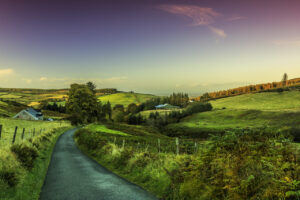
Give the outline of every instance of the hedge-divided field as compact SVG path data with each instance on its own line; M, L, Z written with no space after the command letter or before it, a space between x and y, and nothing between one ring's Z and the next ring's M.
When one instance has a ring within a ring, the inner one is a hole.
M205 143L198 141L198 148L192 148L196 140L179 140L179 155L177 155L175 138L169 138L150 131L145 127L122 125L110 125L106 127L102 125L93 125L80 130L74 135L79 148L103 165L114 172L152 192L162 199L201 199L205 200L216 199L286 199L290 200L300 198L300 152L299 146L279 134L262 129L229 132L222 136L215 136ZM121 132L111 132L111 129L116 129ZM161 149L159 152L159 138Z
M3 125L3 130L0 141L0 199L14 200L21 199L32 199L30 200L38 199L44 180L51 157L52 151L58 137L65 131L71 127L69 123L65 122L52 122L30 121L14 120L10 119L0 118L0 124ZM21 127L19 129L31 130L34 128L37 130L34 136L31 132L25 132L25 136L23 140L21 140L21 131L17 133L15 143L12 145L12 139L14 134L15 126ZM41 133L40 130L44 130Z

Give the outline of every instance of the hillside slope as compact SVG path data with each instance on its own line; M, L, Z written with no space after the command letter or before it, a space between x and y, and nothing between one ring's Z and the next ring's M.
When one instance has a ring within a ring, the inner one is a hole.
M168 128L175 131L175 130L189 133L202 135L206 137L211 133L220 132L227 130L239 128L258 128L256 127L273 128L276 130L287 130L293 128L300 129L300 91L287 91L289 92L278 93L276 92L248 94L211 101L214 108L213 111L195 114L185 118L180 123L174 124L170 124Z
M101 102L106 103L108 100L112 105L113 106L117 104L121 104L125 106L125 107L132 103L139 104L148 100L155 97L154 95L148 94L130 93L118 93L114 94L102 96L101 96L98 98Z

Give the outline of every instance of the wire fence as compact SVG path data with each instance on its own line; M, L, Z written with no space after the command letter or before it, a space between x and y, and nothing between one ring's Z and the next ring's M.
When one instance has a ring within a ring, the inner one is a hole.
M57 126L44 128L31 126L24 127L20 126L15 126L13 127L9 126L5 127L4 125L0 124L0 148L12 145L12 144L21 143L25 141L38 136L44 134L51 132L55 129L58 128L62 128L68 126L64 123L59 123Z

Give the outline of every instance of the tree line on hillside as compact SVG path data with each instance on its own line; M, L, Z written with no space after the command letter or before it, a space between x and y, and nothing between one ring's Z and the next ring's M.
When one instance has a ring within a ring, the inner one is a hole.
M146 123L157 126L162 126L173 122L177 122L181 119L187 116L199 112L210 111L212 108L211 104L195 102L189 104L189 98L187 94L179 93L174 93L168 97L154 98L139 105L132 103L125 107L121 104L117 104L112 108L110 102L103 104L96 98L96 85L90 82L86 84L72 84L69 93L69 97L64 110L69 114L72 124L82 124L108 120L112 122L133 124L137 125ZM163 104L167 103L185 108L181 111L174 111L163 116L159 114L151 114L148 118L141 115L140 112L144 110L152 110L159 104ZM54 103L51 105L47 105L47 108L55 111L59 111L63 108Z
M150 99L140 104L137 109L139 111L151 110L155 109L155 106L162 104L168 104L182 108L186 107L188 104L190 99L189 98L188 94L184 93L174 93L167 97L159 97Z
M261 92L277 90L280 92L282 91L282 88L287 87L298 85L300 84L300 78L293 79L289 80L287 74L285 73L282 79L282 81L262 84L250 85L227 90L220 91L208 93L205 93L201 96L195 98L192 100L201 101L208 101L208 100L221 98L233 96L250 93Z

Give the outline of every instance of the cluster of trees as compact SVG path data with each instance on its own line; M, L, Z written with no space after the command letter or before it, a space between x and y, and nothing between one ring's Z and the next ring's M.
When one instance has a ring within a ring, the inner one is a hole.
M206 101L211 99L215 99L233 96L250 93L258 92L262 92L266 91L275 90L277 91L278 88L282 88L291 86L298 85L300 84L300 78L288 80L288 78L287 74L284 74L284 75L281 82L276 82L261 84L254 85L250 85L242 87L226 90L216 92L206 93L199 97L194 98L194 100L199 101Z
M139 106L133 103L132 103L128 105L126 109L122 104L118 104L113 107L112 116L112 121L115 122L125 122L129 124L133 124L137 125L141 124L145 122L145 119L140 115L142 114L137 114L140 112L139 107Z
M113 94L118 93L118 90L114 88L107 88L103 89L97 89L97 93L109 94Z
M179 93L174 93L168 97L160 98L155 98L139 105L133 103L129 104L126 108L120 104L115 105L113 109L109 101L105 104L101 104L96 96L97 91L95 83L89 82L86 84L72 84L69 93L69 97L65 107L59 106L55 103L46 105L46 109L56 111L66 112L70 115L70 119L73 124L79 124L90 123L98 121L102 121L107 119L113 122L133 124L139 125L147 122L150 124L157 126L165 125L169 123L176 122L185 117L194 113L208 111L212 109L211 103L202 103L196 102L189 104L189 98L187 94ZM140 111L148 109L154 109L155 105L166 103L183 107L187 107L182 111L175 111L168 114L163 117L156 113L150 115L148 119L145 119L140 113Z
M212 106L210 103L198 102L194 102L190 104L187 107L181 111L173 111L169 113L165 113L162 115L161 115L157 112L150 113L149 117L147 120L148 125L159 127L162 127L167 125L171 123L177 123L182 119L193 114L202 112L211 111L213 107Z
M96 86L93 82L89 82L86 84L72 84L69 93L69 98L66 104L66 110L69 115L70 113L70 120L73 124L77 124L90 123L103 120L107 118L112 119L112 110L110 102L102 105L98 100L96 96Z
M42 105L41 109L46 110L48 110L57 112L62 113L66 113L66 107L64 105L60 104L58 104L55 102L51 104L47 102L45 103L47 104L42 104Z
M139 110L137 111L152 110L156 108L154 107L160 104L170 104L174 106L178 106L182 108L186 107L187 106L189 102L189 98L188 94L182 93L174 93L167 97L163 97L153 98L145 102L140 104L137 109Z

